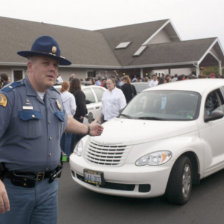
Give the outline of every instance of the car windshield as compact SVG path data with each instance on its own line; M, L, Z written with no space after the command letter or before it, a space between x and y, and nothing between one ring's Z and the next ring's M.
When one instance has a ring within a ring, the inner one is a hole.
M121 112L120 117L130 119L156 120L193 120L197 118L199 113L200 100L201 98L199 93L190 91L169 90L157 90L153 91L149 91L143 92L139 94L129 103L125 109Z

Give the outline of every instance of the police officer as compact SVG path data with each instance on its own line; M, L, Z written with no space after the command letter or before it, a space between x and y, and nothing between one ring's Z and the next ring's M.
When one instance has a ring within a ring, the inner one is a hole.
M27 78L13 83L3 88L0 93L0 167L2 167L0 185L0 224L37 224L41 223L52 224L57 224L57 195L58 183L55 179L59 174L61 169L60 162L60 138L64 131L82 134L101 135L103 128L95 121L88 126L82 124L70 117L67 117L62 105L60 94L52 87L55 82L58 75L58 65L71 65L70 61L60 55L60 49L58 44L51 36L41 36L34 41L30 51L19 51L18 55L28 58L27 67Z

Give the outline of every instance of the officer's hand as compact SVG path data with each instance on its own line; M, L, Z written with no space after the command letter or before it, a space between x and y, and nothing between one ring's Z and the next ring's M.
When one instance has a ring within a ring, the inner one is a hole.
M97 119L95 120L91 123L89 127L90 127L90 135L93 136L97 136L101 135L103 131L103 127L102 125L98 123Z
M0 213L4 213L10 210L10 206L8 196L4 185L2 181L0 179Z

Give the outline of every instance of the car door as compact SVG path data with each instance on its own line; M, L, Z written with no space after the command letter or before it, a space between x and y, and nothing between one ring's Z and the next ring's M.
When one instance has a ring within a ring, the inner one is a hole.
M100 120L102 105L102 97L105 90L104 88L95 86L93 87L92 88L92 89L97 99L97 101L95 105L95 119L96 117L99 121Z
M212 173L218 170L223 167L224 163L224 137L223 133L224 129L224 118L220 118L222 119L219 119L207 122L204 121L204 123L202 127L199 131L200 132L200 136L204 139L211 148L210 154L211 158L209 159L209 163L206 165L207 169L204 171L208 174ZM223 99L223 97L220 89L216 89L208 94L205 101L204 106L204 118L210 116L213 111L215 111L220 110L224 112L223 109L224 104Z
M88 121L85 120L87 119L84 119L84 123L89 123L93 120L95 119L96 113L95 111L96 105L97 100L95 95L91 87L89 86L87 87L86 87L82 89L84 93L86 98L86 102L87 112Z

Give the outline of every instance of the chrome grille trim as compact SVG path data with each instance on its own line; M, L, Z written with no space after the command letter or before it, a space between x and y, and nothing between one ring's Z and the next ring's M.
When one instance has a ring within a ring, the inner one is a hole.
M92 141L90 143L89 141L88 147L85 153L85 159L86 159L90 162L96 164L108 166L118 166L122 165L125 159L129 148L127 145L115 144L108 144L106 145Z

